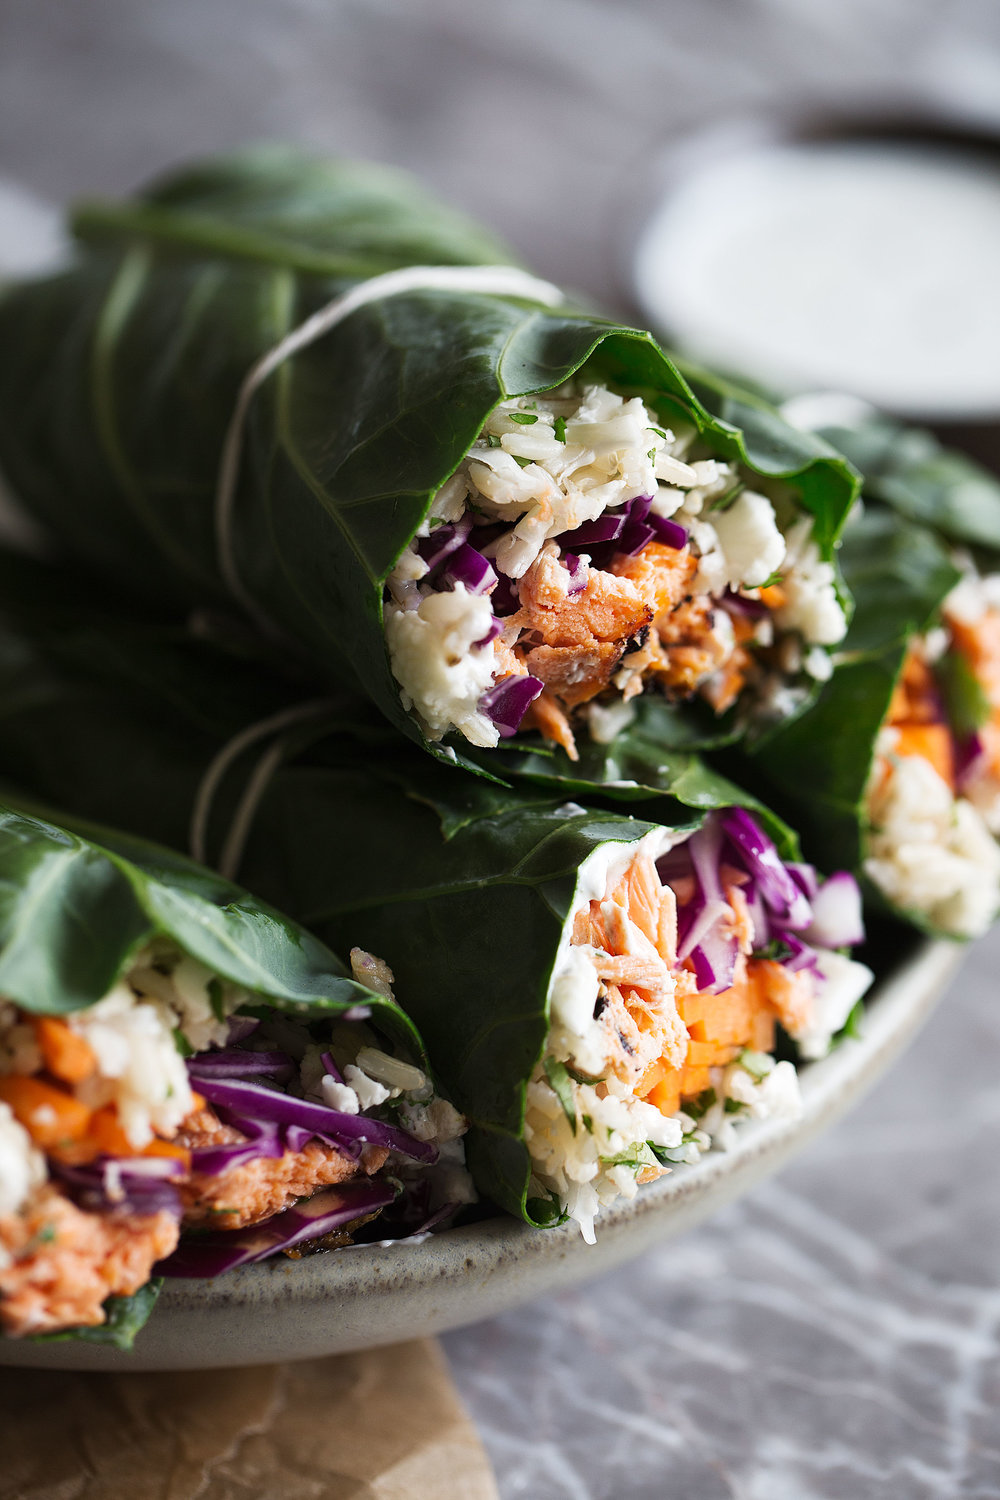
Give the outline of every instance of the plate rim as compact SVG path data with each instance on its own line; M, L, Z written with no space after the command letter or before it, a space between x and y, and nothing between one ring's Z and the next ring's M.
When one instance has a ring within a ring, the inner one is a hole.
M586 1246L574 1222L541 1231L503 1214L413 1241L379 1242L293 1262L285 1260L240 1268L214 1280L168 1282L151 1319L131 1352L84 1342L38 1344L0 1339L0 1365L109 1371L212 1368L313 1357L369 1347L464 1326L600 1274L684 1231L777 1169L844 1114L902 1052L943 995L968 950L950 941L919 939L876 988L864 1014L862 1035L800 1070L803 1110L795 1120L751 1121L741 1126L731 1150L711 1153L695 1165L680 1168L604 1210L597 1221L597 1245Z

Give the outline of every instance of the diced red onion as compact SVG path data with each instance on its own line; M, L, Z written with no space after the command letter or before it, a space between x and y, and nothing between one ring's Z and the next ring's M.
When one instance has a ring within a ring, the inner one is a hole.
M490 597L490 602L494 615L503 618L516 612L520 606L519 595L517 585L503 573L498 571L498 582Z
M963 739L953 738L955 757L956 782L960 790L966 784L983 768L987 752L980 733L975 732Z
M516 733L530 704L544 690L544 683L538 678L528 675L511 674L499 680L483 694L479 701L479 709L490 718L503 738L508 738Z
M232 1046L246 1040L261 1024L259 1018L234 1014L228 1018L228 1026L227 1045Z
M456 522L442 524L434 528L428 536L417 540L416 547L418 553L430 571L464 543L471 529L471 517L465 516Z
M785 868L790 874L808 901L813 902L819 890L819 882L816 870L811 864L785 862Z
M769 613L767 607L761 600L751 600L731 590L727 590L719 601L729 613L744 616L750 619L760 619Z
M819 975L818 959L815 950L806 943L795 933L789 930L774 929L774 938L784 943L790 950L789 955L781 961L783 966L792 972L808 969Z
M337 1083L344 1084L344 1079L330 1051L326 1051L321 1054L320 1060L324 1070L324 1074L333 1078Z
M810 942L822 947L835 948L853 946L863 941L865 935L863 922L861 893L857 881L849 872L841 871L833 874L820 886L812 905L812 922L805 930L804 936Z
M709 931L730 909L726 902L719 900L706 901L697 895L693 900L678 910L678 942L677 957L682 960L688 957Z
M625 513L606 512L593 521L585 522L573 530L562 534L555 539L561 550L568 549L572 550L617 540L624 529L629 516Z
M669 518L660 516L651 511L646 518L646 524L654 530L656 540L676 550L680 550L687 545L689 534L686 528Z
M491 622L490 628L485 636L473 643L476 648L481 648L491 643L502 633L503 627L502 622L494 616Z
M365 1116L336 1111L313 1101L294 1097L247 1082L199 1079L199 1090L210 1102L234 1109L252 1118L272 1121L287 1126L300 1126L335 1143L360 1141L394 1150L413 1159L429 1163L437 1159L437 1148L415 1138L397 1127Z
M253 1263L305 1241L319 1238L389 1205L394 1197L393 1189L381 1181L366 1180L328 1188L259 1225L243 1230L214 1232L182 1241L172 1255L154 1267L153 1274L177 1278L209 1277L222 1274L240 1265Z
M484 556L463 541L446 559L438 579L439 584L463 584L470 594L481 595L489 592L498 583L497 575L490 563Z
M587 578L588 568L586 562L578 555L571 552L563 553L562 561L568 569L570 576L568 591L569 596L575 596L584 591L587 585Z

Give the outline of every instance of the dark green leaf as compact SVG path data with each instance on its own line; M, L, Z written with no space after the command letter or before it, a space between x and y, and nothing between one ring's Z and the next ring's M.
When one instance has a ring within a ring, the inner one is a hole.
M991 720L991 706L988 698L966 658L957 650L948 650L934 665L934 674L942 694L947 720L955 734L961 739L970 737Z
M99 1326L73 1328L49 1334L37 1335L31 1338L30 1342L42 1344L71 1341L110 1345L121 1350L131 1350L137 1335L146 1324L158 1298L163 1284L162 1278L154 1278L130 1296L111 1296L104 1302L105 1322Z

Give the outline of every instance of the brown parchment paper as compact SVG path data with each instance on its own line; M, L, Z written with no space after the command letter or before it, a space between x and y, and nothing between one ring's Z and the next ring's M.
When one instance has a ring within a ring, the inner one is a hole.
M435 1341L422 1340L371 1351L308 1362L233 1370L121 1374L0 1369L0 1497L4 1500L270 1500L473 1500L498 1500L487 1456L453 1386L443 1354Z

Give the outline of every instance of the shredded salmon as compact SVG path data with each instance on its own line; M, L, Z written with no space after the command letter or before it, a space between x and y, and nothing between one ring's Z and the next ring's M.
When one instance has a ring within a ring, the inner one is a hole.
M519 609L503 622L518 631L515 645L496 642L497 677L525 670L545 684L545 693L528 709L523 727L534 728L576 757L571 717L575 709L616 690L627 703L653 681L672 698L687 698L699 692L718 714L730 709L758 669L749 648L757 626L745 617L725 615L733 631L717 629L719 606L711 596L692 592L699 561L687 546L677 549L652 540L636 556L616 555L607 568L587 567L584 587L571 594L569 573L555 542L549 542L518 584ZM776 609L785 601L781 589L774 585L760 594L769 608Z
M50 1185L45 1185L22 1213L0 1217L0 1324L8 1335L16 1337L76 1326L96 1326L106 1321L102 1305L109 1295L131 1295L148 1281L154 1264L174 1250L178 1239L178 1223L167 1211L151 1215L91 1213L79 1209Z
M579 753L576 748L575 737L567 717L549 691L543 691L529 706L522 722L522 726L525 730L535 728L546 738L562 746L571 760L576 762L579 758Z
M632 1080L635 1093L671 1116L711 1086L712 1071L733 1062L744 1049L771 1053L778 1020L794 1031L806 1023L813 1001L813 981L808 972L793 973L777 962L752 957L753 923L741 886L746 875L724 865L721 872L730 909L729 928L740 946L732 986L718 994L699 991L689 966L677 967L677 892L661 882L651 857L640 852L608 897L575 914L572 941L592 946L594 967L604 986L601 1019L616 1041L619 1059L614 1072ZM684 897L694 895L689 882Z

